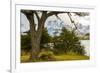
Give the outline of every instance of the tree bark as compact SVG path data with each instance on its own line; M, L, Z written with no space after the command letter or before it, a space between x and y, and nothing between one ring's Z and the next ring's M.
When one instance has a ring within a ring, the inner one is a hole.
M30 59L33 60L37 59L38 58L38 54L40 50L40 40L39 42L40 39L35 30L32 29L34 28L33 25L30 25L30 29L31 37L31 49L32 47L31 52Z
M36 14L37 13L31 10L23 10L20 12L24 13L24 14L27 18L29 20L30 26L31 42L31 51L30 60L33 60L34 61L38 59L38 55L40 51L40 44L42 33L42 29L43 31L45 21L47 17L46 18L46 13L48 12L44 11L43 10L42 15L40 19L39 16ZM38 29L37 30L35 29L36 25L34 21L35 17L34 19L34 15L35 13L38 18Z
M38 24L38 29L36 31L35 29L34 25L35 26L33 19L34 20L32 16L30 20L29 19L30 23L30 27L31 37L31 46L32 46L30 59L36 61L34 60L38 60L38 55L40 52L40 44L42 33L43 27L44 29L44 24L46 19L45 15L43 15L40 20Z
M34 18L30 19L30 27L31 39L31 49L32 47L31 52L30 59L33 60L37 60L38 59L38 55L40 51L40 41L41 37L40 37L42 32L41 31L37 33L37 32L34 27L35 23L34 25L33 19ZM32 21L31 22L31 20L32 20Z

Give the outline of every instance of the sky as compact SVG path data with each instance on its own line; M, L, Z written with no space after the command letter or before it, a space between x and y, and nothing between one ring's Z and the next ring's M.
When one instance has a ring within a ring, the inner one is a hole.
M74 26L71 22L67 14L65 13L61 13L63 14L58 14L58 17L60 17L61 20L57 19L57 17L54 16L54 15L47 18L46 22L45 23L45 28L46 26L49 31L49 33L53 33L49 30L55 29L59 29L57 28L61 29L63 25L64 26L69 25L72 27L74 27ZM72 13L72 19L76 22L74 23L79 24L86 25L84 26L90 25L90 16L88 16L80 17ZM22 12L21 15L21 32L24 32L29 30L30 29L29 24L29 22L26 17ZM35 18L35 22L38 23L36 17ZM38 25L36 28L37 30ZM40 13L39 15L41 15ZM55 24L57 25L54 25Z

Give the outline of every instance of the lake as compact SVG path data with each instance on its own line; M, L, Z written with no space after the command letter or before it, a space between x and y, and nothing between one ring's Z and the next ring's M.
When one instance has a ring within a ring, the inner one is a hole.
M81 46L82 44L85 48L86 54L85 55L89 56L90 54L90 40L81 40Z

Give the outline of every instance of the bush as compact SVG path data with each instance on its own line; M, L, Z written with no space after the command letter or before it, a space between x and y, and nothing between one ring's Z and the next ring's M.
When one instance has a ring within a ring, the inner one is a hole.
M43 49L42 50L39 54L38 56L40 60L47 61L49 61L52 60L50 61L54 60L54 53L52 51L48 51Z
M67 30L66 28L62 28L62 32L61 32L60 36L55 36L54 39L54 48L56 51L56 53L63 54L65 54L71 52L81 55L84 55L85 53L84 47L82 46L79 39L76 34L72 31Z
M25 35L21 35L21 50L23 50L27 52L31 50L31 39L29 34Z

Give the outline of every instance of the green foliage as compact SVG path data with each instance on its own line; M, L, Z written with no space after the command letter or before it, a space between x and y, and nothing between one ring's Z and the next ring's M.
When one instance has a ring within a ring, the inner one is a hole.
M60 53L66 53L73 52L77 54L84 55L85 53L84 47L82 46L81 45L81 44L78 37L76 36L74 32L70 31L65 28L62 29L62 34L61 32L60 36L55 36L54 39L54 47L56 51L56 53L62 54Z
M21 35L21 49L27 51L29 51L31 48L31 40L30 35Z
M51 37L48 33L47 29L45 27L42 32L42 35L40 45L41 48L48 48L48 46L44 46L45 44L50 43L51 39Z
M44 28L42 32L41 43L49 43L50 41L50 37L46 28Z
M50 35L49 37L49 35L46 28L44 28L42 32L43 32L42 35L40 45L41 50L43 49L41 48L48 49L46 48L50 49L49 48L48 46L43 46L46 44L51 42L51 39L53 44L54 44L54 49L52 51L56 54L66 54L71 53L69 54L73 53L81 55L84 55L85 53L83 45L82 47L81 44L78 37L77 37L75 33L64 28L62 28L62 32L61 32L60 36L54 36L52 39ZM31 49L31 38L29 33L28 31L27 35L21 35L21 49L25 50L26 51L30 51Z
M25 50L26 51L30 51L31 49L31 40L30 31L29 31L25 33L27 34L25 35L21 35L21 49ZM51 38L48 33L46 28L44 28L42 32L42 35L40 44L40 48L49 48L47 47L43 46L51 41Z
M52 51L48 50L42 49L38 56L40 60L45 61L55 60L54 59L54 53Z

